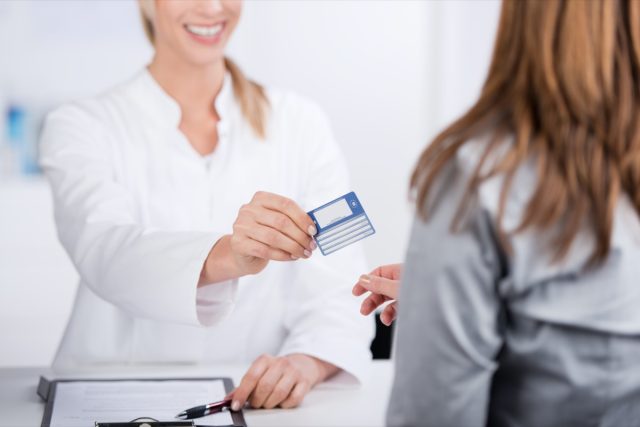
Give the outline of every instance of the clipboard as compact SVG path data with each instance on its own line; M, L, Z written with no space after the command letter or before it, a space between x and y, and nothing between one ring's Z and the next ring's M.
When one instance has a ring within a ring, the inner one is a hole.
M41 375L37 389L38 396L46 402L46 404L42 420L41 427L50 427L51 420L55 399L57 385L60 383L71 382L107 382L130 381L191 381L222 381L225 389L225 393L230 393L234 388L232 379L228 377L187 378L145 378L141 379L133 378L101 379L83 378L71 379L61 379L49 380ZM242 410L236 411L230 413L234 425L226 426L215 426L218 427L247 427L247 425Z

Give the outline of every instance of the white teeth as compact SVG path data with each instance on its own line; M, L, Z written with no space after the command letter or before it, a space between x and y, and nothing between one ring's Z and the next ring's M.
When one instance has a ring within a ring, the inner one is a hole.
M187 25L185 26L188 31L196 35L204 37L212 37L218 34L223 28L223 24L218 24L213 26L207 26Z

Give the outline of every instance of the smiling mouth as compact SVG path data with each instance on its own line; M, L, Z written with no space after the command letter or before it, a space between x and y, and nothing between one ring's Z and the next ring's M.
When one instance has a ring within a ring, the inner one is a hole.
M206 37L211 38L216 36L221 33L224 27L224 23L220 23L213 25L208 26L200 25L194 25L186 24L185 29L189 32L197 36L202 37Z

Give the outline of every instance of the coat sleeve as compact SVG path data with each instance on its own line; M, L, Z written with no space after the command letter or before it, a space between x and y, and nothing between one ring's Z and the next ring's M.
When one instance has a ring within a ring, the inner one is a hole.
M359 312L359 300L351 294L351 290L361 274L368 272L362 245L357 243L324 257L317 249L311 259L296 264L296 272L292 287L292 292L285 319L288 336L279 354L305 353L326 361L342 369L336 380L345 384L356 384L367 377L371 359L370 346L375 327L374 318L362 316ZM305 112L298 122L303 129L300 138L305 145L302 163L305 167L305 178L300 202L306 210L310 210L351 191L345 160L333 136L327 119L323 112L313 104L301 109Z
M503 341L498 322L500 309L497 287L505 260L499 249L487 212L477 207L471 207L461 230L450 233L451 223L466 186L459 174L452 174L441 179L445 183L433 204L427 223L416 218L411 236L400 293L397 344L395 355L395 376L386 422L391 426L480 426L486 423L491 380L496 367L496 358Z
M97 295L135 317L197 325L213 323L229 311L235 292L235 283L228 282L197 288L200 272L207 255L221 235L207 232L177 232L154 229L142 224L133 194L116 179L116 160L105 125L98 113L83 105L68 105L56 110L47 117L40 144L40 162L52 188L56 221L59 238L84 282Z

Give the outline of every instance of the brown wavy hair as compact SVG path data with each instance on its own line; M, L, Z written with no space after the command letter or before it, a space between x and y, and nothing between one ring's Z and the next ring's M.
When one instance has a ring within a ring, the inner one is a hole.
M267 120L270 104L264 87L258 83L246 77L239 66L226 56L225 58L225 68L231 77L234 95L239 104L243 116L257 136L263 139L266 137ZM155 32L152 20L155 10L155 5L153 0L140 0L139 3L140 14L144 32L149 42L153 45L155 42Z
M439 134L422 154L412 176L411 186L415 193L419 216L427 219L429 207L427 202L434 181L463 145L475 138L490 136L452 224L452 230L456 229L477 187L488 178L498 175L505 176L498 209L497 224L501 239L505 237L501 224L507 198L515 172L528 159L534 159L538 172L538 181L516 233L531 228L546 229L562 224L552 243L556 263L565 257L581 227L586 224L595 237L595 247L589 261L590 266L601 263L609 253L615 206L621 193L627 194L636 211L640 214L640 0L503 0L499 25L489 72L479 98L469 111Z

